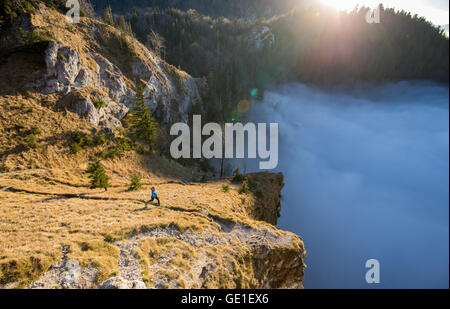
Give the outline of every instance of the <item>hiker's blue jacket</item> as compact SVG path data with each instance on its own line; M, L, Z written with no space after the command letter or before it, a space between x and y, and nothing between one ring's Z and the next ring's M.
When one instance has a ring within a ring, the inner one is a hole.
M157 193L156 190L152 190L152 198L156 198L157 197Z

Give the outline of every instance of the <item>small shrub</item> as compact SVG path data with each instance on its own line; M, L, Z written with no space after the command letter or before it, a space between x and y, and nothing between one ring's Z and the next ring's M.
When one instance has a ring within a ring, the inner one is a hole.
M245 176L239 172L239 168L237 168L234 172L232 180L232 182L236 183L240 183L244 181L245 180Z
M29 132L29 134L35 135L39 135L43 133L42 132L40 128L36 126L31 126Z
M126 152L126 151L130 151L134 150L135 146L134 142L131 140L127 138L119 138L117 142L117 146L121 149Z
M104 236L104 241L108 243L112 243L116 241L117 240L116 237L115 237L112 235L108 234Z
M104 149L100 151L96 154L97 156L98 157L102 159L107 159L108 150Z
M87 251L92 250L92 248L87 242L83 242L79 244L81 251Z
M98 153L98 157L105 159L113 159L118 157L120 158L124 156L126 152L133 151L133 150L141 154L145 153L144 152L144 148L140 145L134 143L131 139L127 138L118 138L115 143L115 145L111 145L106 149L104 149ZM103 135L99 135L94 142L96 146L102 145L107 143L107 138Z
M106 107L106 102L102 99L95 99L93 102L94 105L98 110L104 107Z
M26 31L21 28L19 30L20 39L23 44L34 44L42 42L50 42L54 40L51 35L51 33L41 33L34 31Z
M77 133L73 134L72 138L74 142L79 143L81 145L83 138L84 134L79 132L75 132Z
M31 113L33 112L33 108L29 106L28 107L25 103L21 103L20 108L22 110L27 113Z
M250 191L249 187L248 182L246 179L242 184L240 188L238 189L238 193L241 194L248 194Z
M229 192L230 188L231 187L227 184L223 184L222 187L223 191L225 192Z
M250 190L253 191L255 191L256 190L258 185L257 184L254 180L253 176L250 175L246 177L247 182Z
M80 144L80 146L83 146L85 143L85 138L86 134L78 132L76 132L73 136L72 138L74 142Z
M38 147L38 141L35 134L30 134L25 138L25 142L24 143L26 148L30 149L34 149Z
M74 134L72 138L75 143L77 143L83 148L86 146L90 146L94 145L94 141L93 137L85 133L82 133L78 132Z
M25 124L24 124L20 122L15 125L17 132L18 130L21 134L22 133L26 131L26 128Z
M94 140L92 136L86 134L85 136L84 145L87 146L93 146L94 144Z
M90 188L92 189L99 188L104 188L106 191L109 186L110 186L109 182L109 178L106 174L106 172L103 166L99 160L98 158L93 158L95 159L92 159L87 168L86 172L89 173L89 177L91 180L91 184Z
M142 187L141 178L137 175L133 175L131 179L131 183L128 189L130 191L136 191L142 189L143 185Z
M82 149L81 145L78 143L73 143L71 147L72 152L75 154L81 151Z
M95 138L95 145L99 146L104 145L107 143L107 137L106 139L105 135L101 134L99 135Z
M107 149L105 149L100 152L99 152L98 156L104 159L109 159L122 158L125 154L123 150L119 147L115 146L112 146Z
M145 153L145 149L144 148L142 145L137 144L136 146L135 144L135 151L139 154L143 154Z
M66 26L66 30L70 31L68 32L76 33L73 27L69 26Z

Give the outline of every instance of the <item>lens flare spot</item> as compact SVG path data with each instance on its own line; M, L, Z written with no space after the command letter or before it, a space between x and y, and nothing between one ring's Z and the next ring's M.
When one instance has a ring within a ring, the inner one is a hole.
M237 108L238 112L242 113L246 113L250 108L250 104L248 100L242 100L238 102Z
M258 94L258 90L259 89L256 88L252 89L250 93L251 97L256 97Z

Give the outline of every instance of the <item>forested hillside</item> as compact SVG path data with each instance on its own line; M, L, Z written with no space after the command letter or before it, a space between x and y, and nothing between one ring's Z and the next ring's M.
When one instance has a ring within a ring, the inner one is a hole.
M423 18L381 7L381 24L368 24L365 18L368 8L360 8L348 13L338 13L323 6L304 6L285 14L267 19L228 19L223 17L213 18L192 10L184 11L175 8L161 9L157 7L130 11L125 16L137 38L159 53L165 60L197 77L206 77L209 85L207 96L209 114L227 120L239 100L248 99L252 96L263 97L265 88L272 84L288 80L297 80L322 86L360 81L373 81L415 79L423 79L448 82L449 61L448 63L449 42L443 31ZM121 23L120 18L116 14L116 23Z
M236 108L238 102L255 97L260 98L264 97L264 89L275 83L291 80L297 80L322 86L363 81L374 81L420 79L448 82L449 59L449 42L443 31L423 18L381 7L381 24L368 24L365 18L368 8L362 7L346 13L340 13L309 1L258 1L254 0L240 1L208 1L204 0L170 1L151 0L145 1L128 1L82 0L82 15L94 15L134 36L168 63L204 80L201 92L207 104L203 112L206 119L224 121L237 113ZM0 25L4 31L9 23L21 10L26 11L34 0L6 0L0 10L7 16ZM46 4L64 10L62 1L46 0ZM222 14L230 18L216 17Z
M158 7L162 9L169 8L177 8L186 11L190 9L196 10L202 14L213 17L218 17L223 16L229 18L251 18L270 17L282 14L294 8L312 1L308 0L279 0L275 1L271 0L94 0L97 11L103 11L109 4L116 13L126 13L132 8Z

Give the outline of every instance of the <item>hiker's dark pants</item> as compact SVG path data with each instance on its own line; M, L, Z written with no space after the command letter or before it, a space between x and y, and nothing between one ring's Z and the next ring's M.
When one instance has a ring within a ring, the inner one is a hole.
M158 205L160 205L160 201L158 197L152 197L150 201L151 202L152 202L156 199L158 201Z

